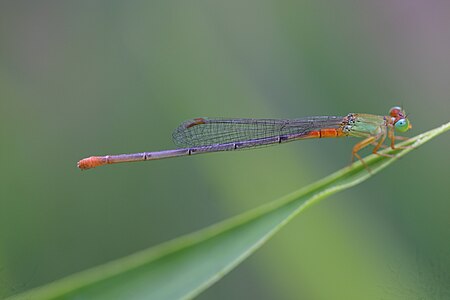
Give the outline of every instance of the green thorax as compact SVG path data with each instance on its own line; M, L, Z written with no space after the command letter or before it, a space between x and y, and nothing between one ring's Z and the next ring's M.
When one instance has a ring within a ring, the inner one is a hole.
M349 114L354 118L349 118L348 129L348 136L362 137L375 136L381 134L386 128L386 124L385 117L376 115L366 114Z

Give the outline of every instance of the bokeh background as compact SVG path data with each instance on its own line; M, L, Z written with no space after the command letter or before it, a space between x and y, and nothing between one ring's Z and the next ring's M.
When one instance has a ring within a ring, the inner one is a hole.
M199 116L224 117L285 118L318 115L344 115L351 111L384 114L394 105L404 105L414 126L409 137L447 122L450 115L450 2L397 0L367 1L243 1L0 1L0 298L15 294L191 232L259 206L321 178L349 163L350 151L357 139L310 140L251 151L223 153L141 163L110 166L83 172L76 168L76 162L85 156L171 149L171 131L182 121ZM197 298L202 299L450 299L450 184L449 135L445 134L413 152L373 178L352 189L330 197L295 219L253 256Z

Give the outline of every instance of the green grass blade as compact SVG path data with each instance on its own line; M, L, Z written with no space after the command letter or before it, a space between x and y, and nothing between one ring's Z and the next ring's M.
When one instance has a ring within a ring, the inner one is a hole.
M450 129L450 122L442 126L417 136L400 144L402 146L412 146L412 148L396 150L386 149L381 153L396 153L395 157L391 158L374 155L367 156L364 160L371 170L370 174L359 162L338 171L304 188L256 209L197 232L135 254L71 276L11 298L12 299L182 299L194 297L217 281L257 249L292 218L309 206L330 195L355 185L367 179L407 153L427 142L438 135Z

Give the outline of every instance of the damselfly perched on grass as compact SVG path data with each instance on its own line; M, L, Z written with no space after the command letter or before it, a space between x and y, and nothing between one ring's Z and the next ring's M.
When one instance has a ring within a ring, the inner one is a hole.
M358 113L350 113L345 116L318 116L287 120L277 119L242 119L198 118L184 122L173 132L173 139L178 149L117 155L93 156L80 160L77 165L81 169L88 169L108 164L153 160L174 157L222 151L228 151L252 148L298 140L315 138L356 137L365 139L354 145L352 152L352 161L355 156L365 165L365 164L358 152L369 145L374 145L372 153L388 157L393 155L378 152L387 137L391 140L390 147L396 150L395 139L405 139L394 134L396 130L403 133L410 129L411 125L404 110L400 107L392 107L388 116L382 116Z

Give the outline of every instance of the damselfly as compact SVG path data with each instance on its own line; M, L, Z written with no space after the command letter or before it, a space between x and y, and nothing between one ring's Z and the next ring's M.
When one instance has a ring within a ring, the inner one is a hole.
M109 164L152 160L205 153L236 150L252 148L298 140L316 138L328 138L352 136L365 139L353 146L352 161L355 156L365 165L358 151L372 144L374 154L391 157L392 155L378 152L387 137L391 140L390 147L396 150L395 139L405 139L394 134L395 130L405 132L410 129L411 125L404 110L399 107L392 107L388 116L381 116L369 114L351 113L345 116L318 116L287 120L275 119L244 119L198 118L184 122L173 132L173 139L178 149L117 155L93 156L80 160L77 165L81 169L87 169Z

